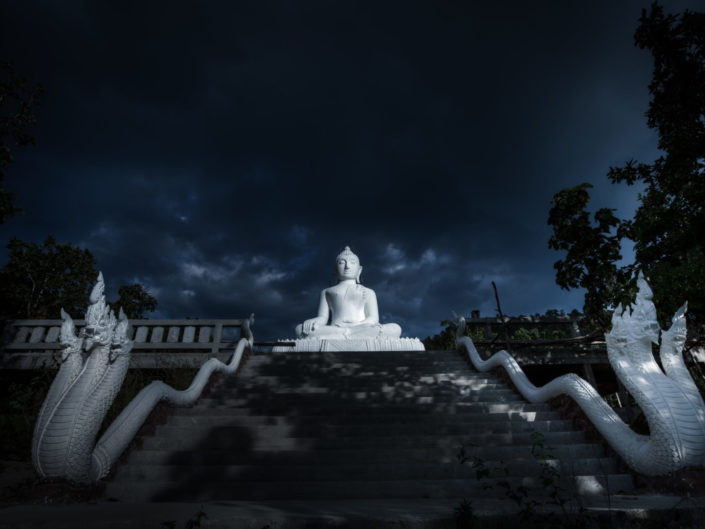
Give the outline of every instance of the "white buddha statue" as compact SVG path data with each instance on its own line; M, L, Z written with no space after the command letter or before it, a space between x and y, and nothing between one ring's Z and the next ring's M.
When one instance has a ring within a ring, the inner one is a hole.
M358 257L346 246L336 259L338 283L321 291L317 316L307 320L296 326L296 339L293 346L275 346L273 352L298 351L343 351L424 350L423 344L416 338L401 338L401 327L394 323L380 324L377 299L374 291L360 284L362 268Z
M360 277L362 270L358 257L347 246L337 257L336 262L338 281L336 285L323 290L320 295L318 314L315 318L309 319L296 327L296 338L318 337L322 339L369 338L376 338L380 337L398 339L401 335L401 327L394 323L380 324L379 319L377 299L374 291L360 284Z

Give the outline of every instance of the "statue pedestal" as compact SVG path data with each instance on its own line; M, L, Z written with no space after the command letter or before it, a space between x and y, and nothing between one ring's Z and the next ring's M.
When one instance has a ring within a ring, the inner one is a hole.
M289 352L308 351L312 352L327 351L421 351L425 350L423 343L417 338L403 338L391 339L379 338L357 339L325 339L306 338L293 340L296 344L293 346L273 346L273 352ZM281 340L284 341L293 341L291 340Z

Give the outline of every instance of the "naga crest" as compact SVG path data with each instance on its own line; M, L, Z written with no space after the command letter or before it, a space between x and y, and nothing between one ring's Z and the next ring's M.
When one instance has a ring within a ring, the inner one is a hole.
M653 293L641 271L637 280L638 289L635 302L631 308L627 307L623 308L621 304L617 306L612 316L612 328L608 335L610 340L625 343L636 341L648 340L655 345L659 343L660 328L657 319L656 309L653 303Z

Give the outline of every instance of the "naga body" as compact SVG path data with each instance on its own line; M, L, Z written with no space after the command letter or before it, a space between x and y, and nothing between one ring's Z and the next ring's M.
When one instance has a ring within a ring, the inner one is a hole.
M237 370L246 348L251 348L253 340L249 327L253 322L253 316L243 324L243 334L229 363L225 364L213 357L203 364L189 388L180 392L160 381L154 381L142 390L119 415L97 442L95 440L104 418L122 384L128 369L133 342L128 338L129 323L122 310L117 319L105 301L103 276L99 274L97 282L92 291L83 329L78 334L71 316L61 310L62 322L60 337L63 348L60 367L41 408L33 435L32 458L34 466L40 477L61 477L77 482L94 482L105 476L159 401L163 400L180 405L192 404L199 396L213 371L233 373Z
M568 395L577 403L611 446L633 470L646 475L665 475L685 467L705 465L705 404L684 362L682 354L686 338L686 304L676 312L668 331L661 331L657 321L652 292L641 273L638 279L639 288L634 306L630 309L618 306L612 315L612 329L605 336L609 361L619 379L641 407L649 426L649 435L641 435L634 432L603 399L591 384L574 374L561 376L541 387L532 385L516 361L507 351L500 351L485 361L480 357L471 339L465 336L465 318L457 318L456 344L466 350L473 365L482 372L502 365L520 393L531 402L543 402L559 395ZM652 344L659 344L659 334L661 368L654 358Z

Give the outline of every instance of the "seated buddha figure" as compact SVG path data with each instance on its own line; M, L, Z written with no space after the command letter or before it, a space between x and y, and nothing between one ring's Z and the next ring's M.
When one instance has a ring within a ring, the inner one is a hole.
M305 321L296 327L297 338L318 338L326 340L337 339L362 339L375 338L398 339L401 334L401 327L394 323L380 325L377 300L374 291L359 284L362 268L358 257L347 247L337 256L336 263L338 281L336 285L325 289L321 292L317 317Z

